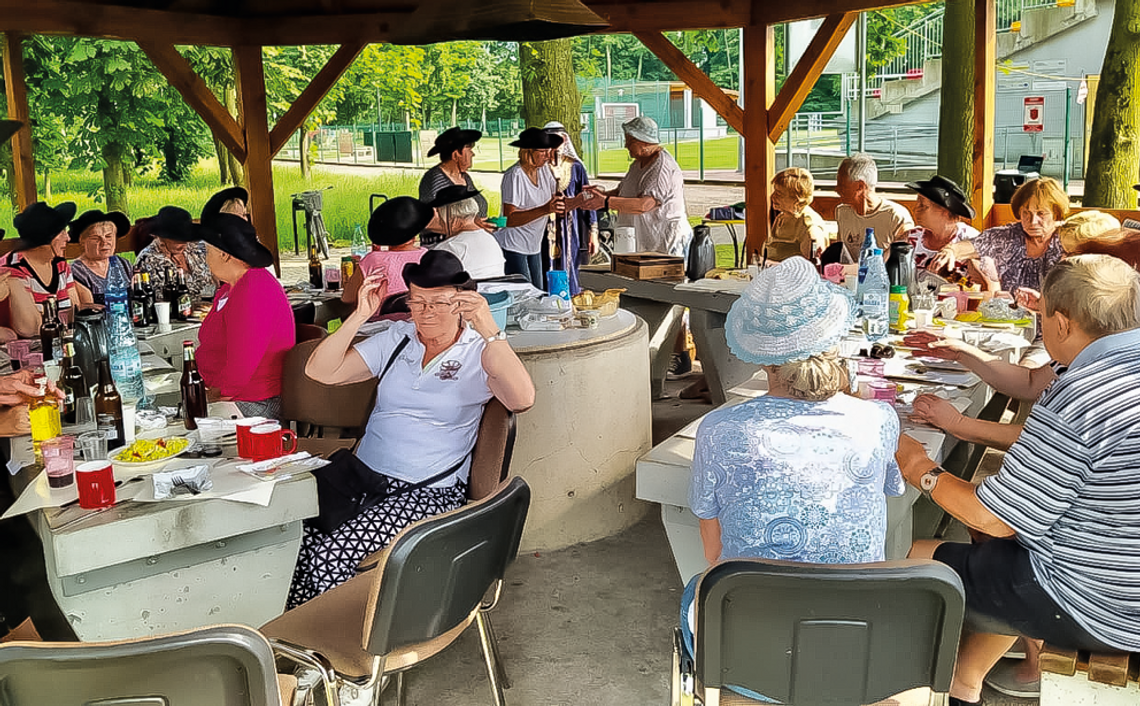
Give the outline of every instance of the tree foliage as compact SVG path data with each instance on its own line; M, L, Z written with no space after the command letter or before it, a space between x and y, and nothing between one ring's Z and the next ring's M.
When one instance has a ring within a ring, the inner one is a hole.
M1116 0L1114 17L1096 95L1095 111L1090 135L1088 170L1086 176L1084 204L1108 208L1133 208L1136 204L1136 192L1130 187L1137 182L1140 162L1140 0Z

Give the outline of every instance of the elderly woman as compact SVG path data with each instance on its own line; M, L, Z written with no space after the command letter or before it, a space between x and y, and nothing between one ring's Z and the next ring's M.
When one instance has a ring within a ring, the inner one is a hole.
M811 259L817 248L825 247L827 238L822 217L810 206L814 197L814 181L810 172L803 168L791 167L776 174L772 181L772 206L779 212L774 221L766 244L769 261L780 262L796 255Z
M83 248L83 254L71 263L72 270L81 304L103 304L107 278L113 268L122 273L126 282L131 282L132 266L123 258L115 254L117 240L128 232L130 226L129 219L120 212L105 213L98 209L87 211L69 225L70 241L79 243Z
M544 269L567 270L570 292L573 296L582 291L578 281L578 267L589 263L590 257L598 250L598 227L596 211L588 209L571 209L566 213L550 220L548 224L548 235L543 252ZM558 193L568 198L577 197L589 184L588 174L577 153L566 129L560 122L551 121L543 129L562 138L563 142L553 153L549 166L555 177Z
M477 224L478 205L475 196L479 193L464 186L453 185L442 189L429 205L436 210L438 221L442 226L447 239L433 247L437 250L448 251L460 259L463 268L476 280L500 277L505 274L503 252L494 238Z
M939 175L934 175L929 180L906 183L906 186L917 193L915 216L918 233L914 245L915 263L917 267L925 267L934 256L946 246L965 240L972 240L979 232L962 219L973 219L975 213L962 190L954 181Z
M726 321L726 337L733 354L745 361L763 366L768 378L768 394L745 403L709 413L697 430L689 503L698 519L705 555L710 564L724 559L754 557L810 563L855 563L883 561L886 530L886 495L902 495L905 486L894 457L901 427L891 406L842 394L850 387L846 368L833 351L854 320L854 303L846 292L820 278L808 260L795 256L761 272L732 307ZM690 609L698 576L689 583L683 598L682 629L692 650Z
M442 189L457 185L474 190L475 185L469 173L474 157L474 145L483 136L480 130L452 127L437 135L432 148L428 152L428 156L438 155L440 163L427 171L421 179L419 186L419 199L426 204L432 202ZM440 224L434 221L421 236L421 243L427 247L439 242L446 236ZM483 195L477 195L476 200L478 209L476 220L478 226L490 232L495 228L487 222L488 204Z
M1011 207L1019 220L1013 223L988 229L972 240L964 240L944 246L934 258L929 268L935 271L955 268L958 262L965 260L980 260L979 269L987 287L992 289L996 286L1003 290L1016 294L1018 289L1025 288L1039 291L1047 273L1061 259L1063 252L1055 231L1069 211L1069 198L1056 180L1045 177L1022 184L1011 198Z
M341 297L342 301L351 304L357 302L359 289L366 278L377 274L400 273L406 264L419 262L428 250L416 244L416 236L436 215L431 207L412 197L401 196L386 201L376 208L368 222L368 236L374 245L386 247L387 250L374 250L365 255L345 286ZM397 294L407 291L402 279L392 279L387 294Z
M216 294L213 305L200 327L197 362L212 399L234 400L243 415L279 418L281 409L280 396L285 355L295 345L295 324L292 310L284 291L272 272L266 269L274 263L271 253L259 243L254 227L246 220L230 214L218 214L200 231L207 244L207 260L211 271L221 284Z
M566 212L565 198L557 192L557 183L550 169L545 168L551 157L551 151L562 144L563 138L538 128L527 128L510 145L519 148L519 160L503 174L501 190L503 214L507 217L507 227L496 231L494 235L503 250L506 274L522 274L538 289L545 289L541 259L541 249L549 214L562 214Z
M410 321L395 322L389 329L353 346L359 327L370 318L387 295L389 281L383 274L368 278L360 289L358 306L339 329L317 346L306 367L306 374L320 382L336 386L381 377L374 406L356 455L370 470L387 477L389 496L329 534L307 525L288 603L293 607L351 578L363 557L387 545L403 527L425 517L455 509L465 503L470 457L484 405L494 396L512 411L525 411L534 403L535 389L526 370L495 323L485 299L474 290L474 283L453 254L432 250L418 263L405 265L402 275L409 289Z
M64 255L69 239L67 228L76 211L75 203L67 202L53 208L42 202L36 202L25 209L12 220L20 236L13 250L4 261L4 267L9 273L9 288L14 289L14 280L21 280L30 292L37 309L42 314L44 302L50 298L56 299L61 321L70 324L72 308L80 303L71 269Z
M213 194L203 207L199 219L199 223L207 223L220 213L225 213L249 220L248 207L249 195L245 188L238 186L234 186L222 190Z
M147 228L155 239L140 252L136 259L135 271L148 273L158 287L163 285L168 268L184 273L187 286L194 301L209 296L215 289L214 278L207 263L206 253L207 245L201 239L200 226L192 222L189 212L179 207L167 206L162 208L156 216L147 223Z

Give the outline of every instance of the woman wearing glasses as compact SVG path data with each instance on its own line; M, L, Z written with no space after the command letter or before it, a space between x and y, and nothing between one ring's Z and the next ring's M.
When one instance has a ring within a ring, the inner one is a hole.
M411 321L397 321L389 328L353 346L353 341L361 325L369 320L388 294L389 282L383 273L366 278L358 291L358 306L339 329L316 347L304 371L316 381L330 385L354 383L380 377L375 404L356 452L360 460L374 472L387 476L389 497L327 534L307 524L289 597L289 607L296 606L354 576L361 559L388 544L402 528L420 519L457 508L465 503L470 459L484 405L494 396L508 409L519 413L534 405L535 389L529 375L491 315L490 309L457 257L449 252L429 250L418 263L405 264L402 271Z

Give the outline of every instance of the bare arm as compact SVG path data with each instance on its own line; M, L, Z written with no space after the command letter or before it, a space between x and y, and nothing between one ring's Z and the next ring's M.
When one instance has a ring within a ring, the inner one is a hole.
M80 307L89 305L94 303L94 297L90 289L81 283L76 282L74 286L75 287L73 301L77 298L79 302L75 305Z
M531 209L521 210L512 204L503 203L503 212L507 219L507 227L518 227L522 226L553 213L562 213L565 209L564 198L556 195L547 203Z
M22 338L32 338L37 336L42 322L42 316L34 301L33 295L24 281L17 278L9 278L5 275L0 275L6 278L9 291L8 295L12 327L15 332Z
M722 552L721 529L719 519L699 519L699 526L700 534L705 557L708 562L712 564L718 561Z
M1020 400L1035 401L1056 376L1048 365L1037 368L1029 368L1008 362L955 339L946 339L929 344L930 353L934 356L957 361L976 374L987 384L999 392Z
M911 416L912 420L929 424L942 430L960 440L972 443L979 443L995 449L1007 449L1017 440L1022 430L1023 426L978 420L961 413L949 402L934 395L924 394L916 398Z
M978 258L978 254L971 240L962 240L946 246L935 255L928 269L935 271L940 271L944 269L954 269L959 261Z
M631 197L621 197L611 196L609 205L611 209L621 213L633 214L636 215L643 214L656 208L661 204L653 196Z
M482 354L481 363L488 376L488 386L492 393L505 407L515 412L521 412L533 406L535 399L535 389L529 373L507 341L495 340L487 343ZM486 299L476 292L462 291L456 294L457 305L464 321L469 322L474 330L485 338L493 337L499 330L493 319Z
M382 274L365 279L359 291L359 302L357 307L344 321L341 327L318 345L306 364L305 374L318 382L331 385L346 384L367 380L372 376L372 372L357 351L352 348L352 343L359 329L376 311L387 294L388 286L387 280Z

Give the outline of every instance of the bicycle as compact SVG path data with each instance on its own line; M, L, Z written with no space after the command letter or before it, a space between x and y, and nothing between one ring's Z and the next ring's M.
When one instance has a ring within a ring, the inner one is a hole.
M307 239L307 250L315 244L320 258L325 261L329 256L329 234L325 226L322 213L323 203L323 192L335 187L329 185L321 189L305 191L292 194L293 223L295 246L295 254L299 254L299 236L296 217L299 210L305 213L305 227Z

